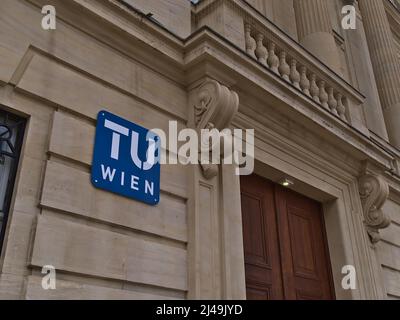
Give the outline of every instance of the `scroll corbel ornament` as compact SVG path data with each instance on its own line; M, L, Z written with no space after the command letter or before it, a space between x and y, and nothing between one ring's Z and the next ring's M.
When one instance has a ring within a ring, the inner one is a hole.
M206 129L217 129L220 133L225 129L229 128L230 124L238 110L239 104L239 98L236 92L221 84L214 80L206 80L197 90L194 105L194 120L196 128L200 137L202 137L201 130ZM200 142L200 153L207 152L211 155L212 151L216 148L221 148L221 145L214 140L202 138ZM205 164L200 162L204 176L207 180L215 177L218 173L218 164L212 163Z
M382 210L382 208L389 195L389 188L387 183L381 176L373 174L367 173L359 179L359 190L362 203L365 223L367 230L373 244L377 243L380 239L379 229L387 228L391 222L390 218L388 218Z

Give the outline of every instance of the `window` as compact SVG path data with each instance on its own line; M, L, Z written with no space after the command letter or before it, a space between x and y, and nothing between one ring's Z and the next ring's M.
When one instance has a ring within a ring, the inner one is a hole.
M9 211L12 193L14 186L15 177L22 143L24 128L25 130L25 121L21 118L0 109L0 254L3 244L4 238Z

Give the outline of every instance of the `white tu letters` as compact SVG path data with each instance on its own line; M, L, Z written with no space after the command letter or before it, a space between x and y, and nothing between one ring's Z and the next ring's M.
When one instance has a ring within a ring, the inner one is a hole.
M147 161L143 163L139 158L138 154L139 142L139 135L136 131L132 131L131 142L131 157L133 162L138 168L146 171L151 169L154 165L156 161L155 159L156 147L156 142L152 137L148 137L149 146L147 152ZM117 160L119 159L120 139L121 135L129 136L129 129L125 127L115 123L109 120L105 120L104 126L109 129L113 131L111 149L110 158Z
M115 132L113 132L111 149L111 153L110 157L113 159L118 160L119 158L120 134L121 135L129 136L129 130L126 128L111 121L107 120L105 120L105 122L104 126L107 128Z

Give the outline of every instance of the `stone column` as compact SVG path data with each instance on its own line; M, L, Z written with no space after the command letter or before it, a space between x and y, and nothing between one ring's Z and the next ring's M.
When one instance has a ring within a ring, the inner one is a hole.
M340 67L340 60L338 51L332 31L332 25L328 8L327 0L296 0L292 3L294 4L299 41L302 45L326 64L339 74L341 74Z
M188 299L245 299L246 294L240 197L240 182L239 177L235 175L235 166L223 164L200 164L190 166L191 189L188 201L189 212L188 217L189 230L188 251L189 275ZM206 78L194 84L190 89L190 100L189 126L196 129L200 135L201 130L214 128L221 132L225 129L230 128L231 122L238 111L239 105L239 96L229 88L215 80ZM223 151L221 144L211 143L209 139L200 140L201 152Z
M383 111L390 142L400 149L400 64L389 23L382 0L360 0L359 5L363 21L369 49Z

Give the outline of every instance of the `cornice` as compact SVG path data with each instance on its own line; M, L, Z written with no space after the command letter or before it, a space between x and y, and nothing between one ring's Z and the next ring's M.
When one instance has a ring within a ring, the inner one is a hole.
M322 71L322 76L326 82L333 82L339 84L345 92L361 103L365 100L365 96L339 75L325 64L308 50L302 46L294 39L274 23L252 6L246 0L203 0L192 10L195 20L201 17L222 4L226 4L233 8L249 23L255 26L260 30L265 30L270 40L272 40L293 55L301 58L297 60L300 62L305 59L310 71L317 70L320 75ZM193 37L192 34L189 39Z
M265 96L282 92L275 97L280 99L287 110L307 118L309 122L333 138L338 146L344 146L353 151L357 159L370 159L380 164L388 170L392 170L393 155L389 152L346 123L328 113L295 88L290 86L279 77L253 59L242 50L206 26L198 30L185 40L180 39L152 22L120 5L117 0L98 1L92 0L72 0L68 1L54 0L57 5L59 17L67 23L89 34L100 41L115 48L121 45L128 56L138 60L175 81L189 87L195 78L203 77L209 75L229 87L238 85L238 92L245 90L235 79L239 79L258 94L261 102ZM340 77L330 71L315 58L309 56L317 68L322 68L328 77L333 77L335 81L341 81ZM347 92L358 100L362 100L363 96L355 89L344 83ZM298 50L304 50L275 26L271 25L279 33ZM248 9L253 10L243 0L230 0ZM38 6L45 4L47 0L26 0ZM253 12L255 19L261 23L265 23L266 18ZM201 69L202 62L206 62L203 69ZM211 70L206 68L212 64ZM147 54L152 49L152 55ZM271 94L271 88L276 89ZM298 101L295 107L293 101ZM87 19L80 19L83 15ZM100 22L102 27L98 27Z
M232 85L238 88L237 92L246 91L247 87L252 89L252 94L259 94L259 101L262 101L266 94L271 94L271 91L277 92L281 91L281 96L275 97L284 100L289 108L300 113L311 121L322 130L336 136L337 142L343 145L343 142L350 147L358 154L359 159L363 159L371 158L388 170L392 170L393 155L381 147L374 143L365 135L346 123L338 119L322 108L321 108L310 99L294 88L286 84L283 80L268 69L259 64L240 49L228 43L212 30L205 27L186 43L187 52L185 59L186 68L188 71L188 82L194 81L197 79L190 79L192 73L197 78L196 67L203 66L207 63L212 64L213 68L206 68L202 71L209 73L207 75L211 77L219 77L219 74L223 74L230 79ZM295 109L293 105L294 100L306 108L301 109ZM240 89L240 83L244 83L246 87ZM236 77L240 81L233 81Z

